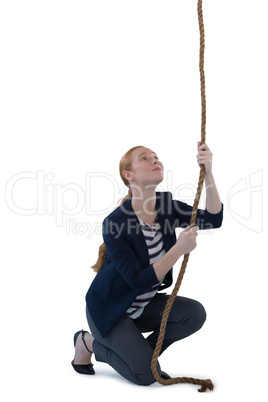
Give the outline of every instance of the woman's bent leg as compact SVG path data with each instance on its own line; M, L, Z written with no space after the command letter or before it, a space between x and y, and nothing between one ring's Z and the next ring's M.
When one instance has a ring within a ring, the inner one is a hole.
M203 325L206 319L206 312L202 304L195 300L179 296L178 295L175 299L169 315L163 344L161 353L173 343L189 336L198 331ZM135 320L137 325L141 332L155 331L147 338L147 340L154 351L157 341L163 312L169 296L167 295L158 294L146 307L141 317Z
M93 348L96 360L109 364L112 367L124 378L138 385L149 385L155 382L155 381L150 368L153 351L149 343L143 336L133 321L133 320L126 316L122 317L112 329L107 336L103 338L96 327L89 313L88 309L86 309L87 318L90 329L94 337ZM162 373L159 364L158 364L157 368L159 373Z

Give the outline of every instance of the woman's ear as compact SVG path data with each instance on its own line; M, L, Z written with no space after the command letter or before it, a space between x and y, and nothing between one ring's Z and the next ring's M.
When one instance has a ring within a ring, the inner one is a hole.
M127 179L125 180L132 181L132 173L126 170L123 170L122 175L123 173L123 176Z

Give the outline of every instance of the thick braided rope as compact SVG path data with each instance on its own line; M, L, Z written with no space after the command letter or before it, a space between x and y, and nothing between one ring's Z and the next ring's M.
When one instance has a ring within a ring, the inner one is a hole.
M151 368L153 374L156 381L163 385L169 385L181 383L189 383L198 385L202 385L198 392L204 392L208 389L212 391L214 389L214 385L210 379L204 380L186 377L178 377L165 380L161 378L156 369L157 361L161 351L165 333L168 317L173 303L181 285L184 275L189 257L189 253L184 255L184 257L178 278L172 293L167 302L163 313L159 335L152 359ZM200 53L199 68L200 72L201 94L202 111L201 134L201 144L205 144L206 132L206 104L205 85L204 62L205 38L204 26L203 21L202 0L198 0L198 15L200 35ZM201 165L200 170L198 186L193 206L192 214L190 223L190 227L194 226L196 221L197 211L205 176L205 169L204 165Z

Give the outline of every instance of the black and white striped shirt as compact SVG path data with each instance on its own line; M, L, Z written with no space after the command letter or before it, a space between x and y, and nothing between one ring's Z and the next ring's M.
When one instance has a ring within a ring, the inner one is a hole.
M140 222L147 246L149 255L149 261L150 265L151 265L162 257L166 253L164 245L163 240L161 229L156 217L154 226L150 227L145 224L140 218L138 218ZM140 317L145 307L151 300L155 295L160 287L160 286L163 281L164 277L160 282L149 289L145 292L137 296L133 303L128 309L126 313L130 318L135 319Z

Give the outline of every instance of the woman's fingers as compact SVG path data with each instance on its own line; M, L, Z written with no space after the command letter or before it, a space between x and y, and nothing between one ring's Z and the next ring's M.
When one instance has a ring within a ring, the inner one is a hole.
M199 234L196 232L200 229L198 228L200 227L196 226L191 227L189 226L183 231L187 232L185 231L189 231L193 234L197 234L195 235Z
M205 165L206 171L206 172L212 170L212 153L207 145L207 144L200 145L200 142L198 142L198 153L196 157L197 157L197 162L199 166L201 165Z
M198 232L199 228L198 226L195 226L191 228L190 231L190 232L196 236L198 235L197 230Z

